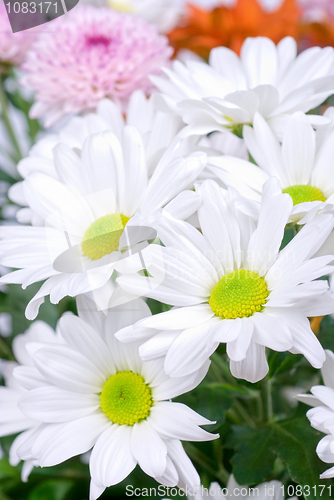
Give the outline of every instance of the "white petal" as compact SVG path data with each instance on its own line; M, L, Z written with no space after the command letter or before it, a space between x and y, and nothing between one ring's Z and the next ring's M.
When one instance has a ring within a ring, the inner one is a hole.
M118 197L124 186L124 170L122 152L121 146L116 136L110 132L102 132L102 133L91 135L87 138L83 146L81 155L84 169L83 172L90 181L91 192L96 193L110 189L114 196L110 198L110 207L111 213L120 213L116 208L118 205Z
M100 412L69 422L60 426L42 445L41 453L39 457L39 465L43 467L56 465L74 456L84 453L90 449L104 430L110 426L110 421Z
M209 321L196 327L190 328L183 331L175 340L169 349L165 359L165 370L168 375L175 377L185 376L190 374L199 369L208 359L218 346L218 342L213 341L210 330L211 326L211 322Z
M76 316L72 314L66 314L59 320L58 327L62 336L69 346L70 346L76 351L82 354L87 359L97 366L101 372L109 376L115 372L115 366L111 356L105 343L92 327Z
M186 158L177 158L168 165L161 168L157 167L153 175L150 180L141 209L145 214L162 207L183 190L191 186L194 181L206 165L207 161L206 155L202 153L194 153Z
M199 427L196 421L201 425L206 425L212 423L195 412L186 406L180 403L158 402L151 408L150 419L150 423L162 438L167 439L175 439L197 441L203 441L216 439L217 435L211 434Z
M38 466L37 461L31 460L32 461L28 460L29 461L24 462L22 466L21 474L21 478L22 482L27 482L30 474L35 466Z
M330 435L331 436L326 436L320 440L316 449L316 451L318 455L321 460L327 463L333 463L334 461L333 444L334 446L334 436Z
M119 331L120 330L138 322L144 318L147 318L151 317L151 312L148 306L142 298L138 298L108 310L105 322L105 337L109 336Z
M43 386L44 385L49 385L48 381L45 379L35 367L25 366L19 366L15 371L15 378L19 383L23 387L28 390Z
M243 134L246 145L250 153L260 167L271 176L275 176L283 183L287 183L289 178L284 166L280 144L265 120L260 114L256 113L254 119L253 128L244 125Z
M143 421L139 423L136 423L133 427L131 439L131 448L133 456L138 462L143 471L147 474L153 477L158 477L163 475L167 465L166 463L167 453L167 446L163 440L150 424L149 421Z
M173 218L183 220L187 219L194 214L201 204L202 201L200 196L199 196L193 191L189 190L185 190L180 193L171 201L165 206L164 211L167 211Z
M227 344L227 353L230 359L234 361L240 361L245 358L248 349L251 342L254 328L254 326L250 318L237 318L231 321L235 322L233 326L239 333L235 340L229 341Z
M283 238L285 225L288 221L292 207L292 200L290 196L281 194L267 200L262 203L257 228L253 234L249 242L247 254L247 260L251 270L262 276L266 273L277 257L278 252ZM269 179L264 185L263 190L265 193L266 188L270 188L271 183L275 180Z
M309 322L307 318L299 313L289 316L289 326L293 337L294 349L305 356L312 365L316 368L321 368L326 358L325 353L320 343L315 334L311 330Z
M282 151L283 161L289 173L290 181L292 185L297 184L309 184L311 180L312 168L313 168L315 152L315 133L312 127L307 121L302 114L296 114L290 118L287 124L282 144Z
M99 393L105 381L105 378L98 368L85 358L81 354L66 346L53 346L40 349L34 354L34 362L39 370L50 382L63 389L83 393Z
M177 485L178 483L179 477L175 466L167 454L166 467L165 471L162 476L158 477L155 478L157 482L158 482L166 486L170 486L172 487ZM172 441L168 441L169 444Z
M223 76L234 83L235 88L239 90L246 89L246 83L245 78L241 64L240 60L236 53L230 49L226 47L218 47L212 49L210 53L209 64Z
M334 389L334 353L331 351L326 349L325 351L326 355L326 360L321 370L321 372L324 382L325 385Z
M158 358L164 357L174 341L183 330L163 330L159 332L152 336L152 330L146 330L150 333L147 336L151 338L146 339L139 349L139 355L143 361L149 361L154 360Z
M285 319L284 314L275 314L275 308L265 308L264 312L257 312L250 318L254 325L254 330L253 339L256 343L277 351L282 351L289 350L293 344L293 339L289 329L289 325L288 320Z
M144 147L143 140L136 128L128 126L124 128L122 136L122 143L124 159L124 175L125 179L124 188L124 192L120 194L120 198L119 205L122 211L121 213L134 214L138 207L147 187L147 170Z
M172 399L193 389L199 385L206 375L210 365L210 361L207 361L201 368L201 369L191 375L187 375L186 377L169 378L164 382L155 387L153 393L155 400L161 400Z
M230 368L231 372L234 377L244 379L252 383L255 383L264 378L268 372L269 369L265 353L265 347L257 344L256 342L251 342L247 351L246 356L243 360L239 361L230 360Z
M95 500L100 497L106 488L102 486L102 487L96 485L93 480L91 480L90 487L89 500Z
M330 467L332 468L327 469L324 473L320 474L319 478L322 479L326 479L334 477L334 467ZM334 461L334 456L333 459Z
M312 395L308 394L299 394L295 396L295 399L301 402L310 406L314 407L318 406L322 404L319 400Z
M175 330L192 327L205 322L212 318L214 314L211 308L208 304L199 304L199 305L180 308L174 308L169 311L162 313L160 313L144 319L138 322L138 326L144 326L148 328Z
M9 451L9 463L13 466L17 466L19 463L21 459L18 455L17 452L18 448L33 434L36 428L36 424L32 429L27 430L19 434L13 441Z
M139 296L143 296L155 299L168 304L180 306L185 306L203 303L203 298L194 296L180 292L168 286L161 284L155 288L156 282L148 278L143 277L136 275L131 276L120 276L116 281L125 291L136 294Z
M267 38L261 37L255 38L247 38L242 47L240 56L244 70L247 76L247 83L250 88L263 84L275 84L277 75L278 57L275 44Z
M128 426L119 426L114 424L101 434L94 447L90 459L90 470L92 479L97 486L102 486L107 487L118 483L125 479L136 466L136 462L131 451L131 442L132 428Z
M182 445L180 441L174 440L169 440L168 443L168 454L175 466L178 474L179 478L178 486L184 490L187 486L192 489L195 485L199 485L201 484L199 476L196 470L191 461L185 452Z
M323 386L313 386L311 389L312 394L319 400L333 410L334 410L334 389Z
M226 274L232 272L235 267L239 267L240 263L240 229L233 214L229 209L222 189L214 181L208 180L195 189L201 195L203 200L198 212L200 224L203 234L212 246Z
M258 111L263 117L268 117L273 110L278 106L279 102L279 92L274 86L270 85L263 85L256 86L253 90L259 98L259 104Z
M49 386L34 389L28 392L28 394L20 398L18 406L23 413L31 418L41 422L48 422L53 423L66 421L79 418L90 414L99 408L100 404L100 399L98 395L92 394L83 394L66 391L55 387Z

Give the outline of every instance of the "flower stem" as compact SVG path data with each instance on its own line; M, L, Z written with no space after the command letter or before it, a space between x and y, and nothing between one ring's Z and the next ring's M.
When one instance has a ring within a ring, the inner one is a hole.
M183 444L186 452L192 460L200 465L204 469L209 473L214 476L221 481L226 484L229 478L229 474L221 463L219 465L219 470L217 471L214 467L215 463L211 460L203 453L197 448L193 445L188 442Z
M264 418L265 418L267 422L271 422L273 417L272 395L271 388L271 380L267 375L263 380L261 384L261 388L262 398L264 410Z
M5 355L6 359L13 360L15 360L15 358L11 349L1 337L0 338L0 353L1 357Z
M223 379L228 381L233 385L238 385L235 378L232 375L229 368L228 364L223 360L219 354L215 353L211 356L211 360L214 365L218 368Z
M244 421L248 424L250 428L255 429L256 427L256 425L252 419L249 415L247 411L240 402L236 399L234 399L233 407L242 419Z
M0 94L1 116L2 118L15 152L15 161L17 162L21 160L23 156L13 128L8 114L8 99L5 92L3 85L3 78L0 81Z

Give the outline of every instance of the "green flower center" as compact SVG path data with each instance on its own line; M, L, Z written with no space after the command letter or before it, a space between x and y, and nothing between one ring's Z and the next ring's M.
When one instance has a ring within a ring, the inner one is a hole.
M109 214L98 219L88 227L84 235L82 242L82 249L85 255L93 260L97 260L110 253L118 250L120 238L126 225L130 218L124 215L118 214Z
M108 7L112 7L111 8L122 12L135 13L135 9L134 8L128 0L109 0L107 3Z
M294 185L287 188L283 189L283 193L286 193L290 195L293 201L294 206L301 203L308 202L317 201L321 201L323 202L327 200L321 190L313 186L307 185Z
M256 312L262 311L267 300L269 293L265 280L257 274L248 270L241 269L223 276L213 288L210 296L209 303L215 315L225 319L232 319L252 316Z
M103 387L100 398L100 407L107 417L114 423L121 425L133 425L137 422L144 420L149 416L151 408L153 404L152 393L150 388L145 382L142 376L129 371L120 372L110 377L106 382Z

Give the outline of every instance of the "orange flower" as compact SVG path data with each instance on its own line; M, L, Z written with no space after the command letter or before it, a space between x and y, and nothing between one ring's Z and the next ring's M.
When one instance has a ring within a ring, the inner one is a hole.
M328 17L323 23L312 22L314 23L305 23L301 25L301 40L302 48L304 49L314 45L323 47L328 46L334 46L334 21Z
M237 4L231 8L223 6L215 8L211 11L203 10L196 6L189 4L187 13L180 26L175 29L168 35L171 43L176 52L182 48L187 48L207 59L211 49L218 46L227 46L239 54L243 41L250 36L266 36L270 38L276 43L284 37L289 35L296 38L298 34L298 25L300 17L300 11L297 5L297 0L285 0L279 9L272 12L265 11L256 0L237 0Z

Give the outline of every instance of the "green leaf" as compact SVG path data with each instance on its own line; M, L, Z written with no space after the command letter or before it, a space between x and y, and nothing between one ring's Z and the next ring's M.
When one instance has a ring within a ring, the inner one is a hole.
M318 477L326 468L325 464L319 460L316 454L316 447L322 435L313 429L305 416L266 425L259 429L253 430L246 426L233 426L233 435L228 443L235 446L237 451L232 459L233 473L238 483L245 485L257 484L272 479L272 475L275 459L279 458L285 465L292 481L304 487L310 487L308 500L318 500L321 489L319 485L324 484ZM326 500L330 498L328 488L322 491L321 499ZM325 483L329 484L327 479Z
M230 444L234 444L237 451L232 459L233 469L233 473L237 482L241 485L246 485L257 484L265 481L270 474L274 466L275 459L275 455L271 450L273 435L273 430L269 427L264 427L258 430L254 430L245 425L243 426L233 426L233 435Z
M153 315L158 314L162 312L165 312L171 309L173 307L170 305L164 304L154 299L148 298L146 301Z
M288 372L294 368L296 368L302 359L302 356L289 353L290 352L275 352L271 351L268 357L269 369L269 377L272 378L281 374Z
M320 326L320 331L318 335L318 339L323 347L325 349L329 349L333 351L334 351L334 320L331 316L327 316L323 318L323 319Z
M281 250L292 240L296 233L296 232L293 226L287 226L284 232L284 236L281 244L280 249Z
M286 465L291 479L302 486L311 486L310 494L306 497L310 500L317 499L318 495L314 493L313 486L319 485L325 483L319 479L319 475L326 467L318 458L315 451L317 445L320 439L321 435L312 429L306 417L301 417L274 424L271 426L274 431L274 437L272 445L272 449L276 454ZM324 491L321 496L322 500L329 498L328 491Z
M17 469L9 464L8 460L4 458L0 460L0 480L11 478L17 479L20 480L20 475Z
M67 480L48 480L37 485L29 495L28 500L64 500L67 494L73 486L73 481Z
M0 181L8 182L10 184L16 183L17 181L18 180L14 178L6 172L4 170L0 169Z
M7 285L7 292L3 300L0 304L1 308L12 315L13 325L13 334L16 335L24 332L32 323L25 316L25 309L28 303L37 292L41 286L41 283L31 284L25 291L18 285ZM49 298L47 297L44 304L41 305L40 312L38 316L38 319L46 322L54 328L59 317L58 307L50 303Z

